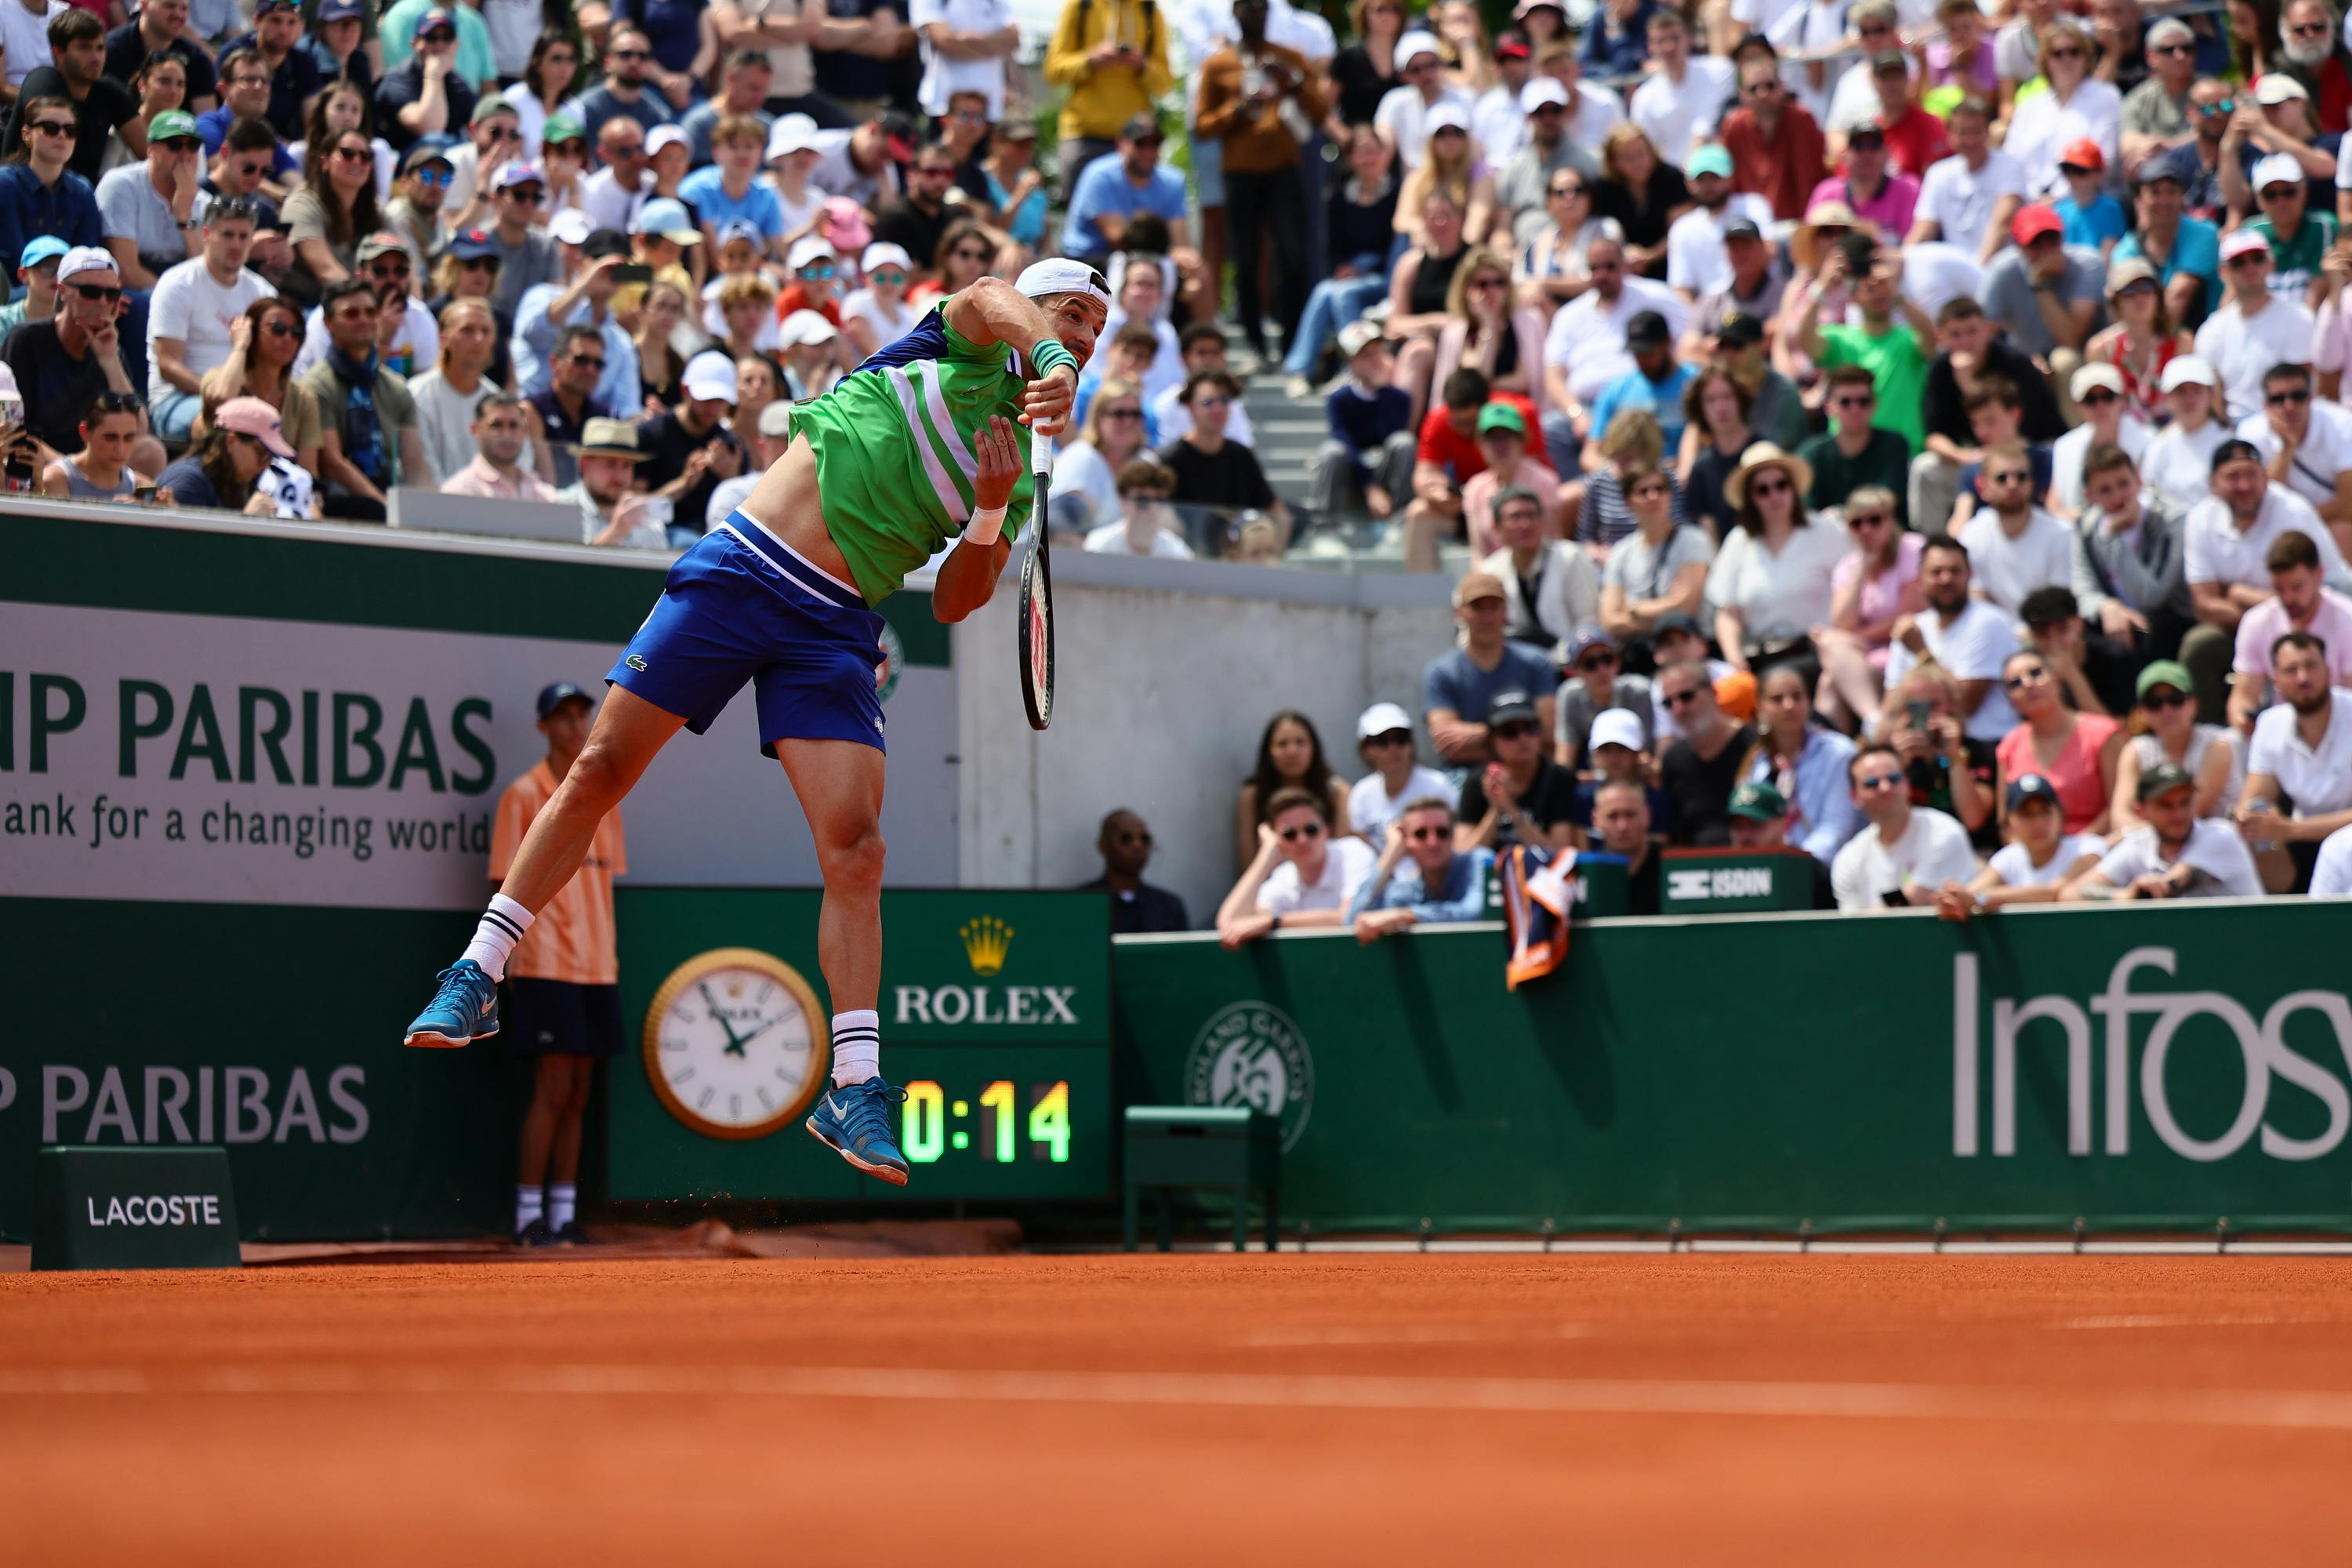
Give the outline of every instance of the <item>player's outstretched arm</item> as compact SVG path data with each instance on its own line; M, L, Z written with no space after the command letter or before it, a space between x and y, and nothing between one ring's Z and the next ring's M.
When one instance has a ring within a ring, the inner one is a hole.
M975 511L963 537L941 564L933 586L932 604L935 619L952 625L987 603L1011 553L1011 541L1001 534L1003 512L1023 467L1013 426L1002 416L993 416L974 438L978 469L974 488Z

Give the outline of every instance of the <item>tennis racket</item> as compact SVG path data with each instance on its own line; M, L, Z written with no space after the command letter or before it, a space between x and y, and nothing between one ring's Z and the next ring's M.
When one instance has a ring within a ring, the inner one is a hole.
M1053 461L1053 437L1042 429L1032 429L1033 493L1033 541L1022 572L1017 619L1020 682L1028 722L1034 730L1044 731L1050 722L1054 680L1054 647L1051 598L1047 483Z

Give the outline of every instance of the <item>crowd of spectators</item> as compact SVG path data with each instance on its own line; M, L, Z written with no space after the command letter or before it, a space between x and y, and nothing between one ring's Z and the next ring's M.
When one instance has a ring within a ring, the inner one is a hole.
M2159 11L2130 0L1697 0L1696 5L1356 1L1341 17L1277 0L1066 0L1033 76L1005 0L596 0L576 6L509 0L0 0L0 460L13 487L89 500L383 521L403 491L575 507L585 543L679 549L737 501L788 439L788 416L971 280L1056 251L1100 264L1116 300L1055 468L1056 520L1101 552L1276 562L1310 524L1387 526L1408 571L1454 572L1458 641L1431 664L1419 715L1433 770L1384 702L1350 788L1299 715L1278 716L1237 807L1236 855L1249 893L1221 924L1352 909L1368 935L1459 909L1494 851L1785 842L1832 868L1840 903L1984 908L2028 895L2336 888L2352 866L2352 700L2350 245L2352 34L2326 0ZM1300 472L1267 471L1242 392L1258 375L1328 412L1328 438Z

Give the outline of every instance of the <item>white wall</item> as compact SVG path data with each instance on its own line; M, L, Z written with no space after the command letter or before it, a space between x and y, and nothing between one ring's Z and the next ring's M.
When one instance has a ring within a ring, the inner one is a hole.
M1372 700L1393 700L1419 716L1422 668L1450 644L1453 624L1444 577L1346 574L1093 556L1065 548L1054 552L1057 673L1053 726L1042 735L1028 729L1020 698L1014 616L1018 575L1011 572L989 605L955 631L960 752L959 879L966 886L1067 886L1099 875L1096 830L1104 813L1123 805L1142 813L1157 840L1148 879L1180 894L1197 924L1207 924L1234 879L1234 807L1265 721L1277 709L1297 708L1313 719L1337 771L1351 780L1363 770L1354 750L1354 721Z

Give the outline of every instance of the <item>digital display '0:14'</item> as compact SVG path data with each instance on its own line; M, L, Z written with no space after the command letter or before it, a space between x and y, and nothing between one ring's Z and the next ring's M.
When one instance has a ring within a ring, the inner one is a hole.
M949 1100L939 1082L920 1079L906 1084L901 1147L910 1163L938 1162L945 1152L976 1147L982 1157L1004 1163L1018 1159L1025 1141L1029 1158L1061 1163L1069 1162L1069 1089L1066 1080L1031 1084L1025 1118L1018 1106L1014 1083L1000 1079L986 1086L976 1103L961 1099Z

